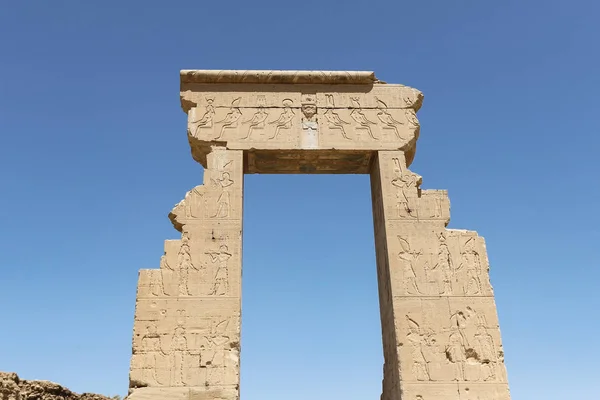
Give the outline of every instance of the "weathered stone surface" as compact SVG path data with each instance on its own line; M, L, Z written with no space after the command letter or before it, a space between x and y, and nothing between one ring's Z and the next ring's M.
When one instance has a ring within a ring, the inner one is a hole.
M371 175L372 196L384 358L382 400L510 400L499 327L484 240L473 231L445 229L450 219L450 204L446 190L421 190L422 177L408 169L415 152L420 127L416 115L424 98L418 90L401 85L389 85L377 80L372 72L266 71L181 71L181 100L188 117L188 137L193 157L205 167L203 184L190 190L168 215L182 239L166 241L160 268L140 271L137 297L130 379L131 399L233 400L239 398L243 177L244 173L362 173Z
M96 394L87 393L79 394L74 393L58 384L47 381L25 380L20 379L16 373L10 373L0 372L0 399L3 400L112 400L112 398Z

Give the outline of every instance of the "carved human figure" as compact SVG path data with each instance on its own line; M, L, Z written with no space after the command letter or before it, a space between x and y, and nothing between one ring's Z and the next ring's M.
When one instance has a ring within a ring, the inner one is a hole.
M486 381L495 379L495 374L496 364L498 360L496 353L496 349L493 337L488 333L486 328L480 323L477 328L477 332L474 337L475 339L475 347L479 357L479 359L482 364L483 380Z
M141 344L145 367L142 375L145 380L157 384L162 384L159 381L157 371L157 357L164 354L161 342L161 338L157 331L156 322L151 322L146 328L146 332L142 338Z
M152 271L152 275L150 277L150 293L154 296L162 296L166 295L164 289L164 285L162 277L162 269Z
M181 386L185 384L185 378L184 380L185 373L184 356L188 350L186 334L185 328L179 323L175 329L171 339L170 353L171 359L170 369L171 371L171 385L176 386Z
M454 371L454 380L459 380L461 381L465 379L464 370L464 365L466 362L465 346L463 336L458 328L454 328L449 335L448 344L445 350L447 360L453 365Z
M182 296L190 295L191 294L188 287L188 278L190 270L193 266L191 258L188 233L184 232L182 235L181 245L178 254L178 267L177 271L178 277L178 281L179 295Z
M210 294L220 296L227 294L229 285L228 278L228 267L227 262L232 256L228 249L228 245L221 245L218 252L206 252L211 258L211 262L216 265L216 267L213 284Z
M203 194L200 189L203 186L197 186L192 189L187 197L186 202L187 207L186 212L186 216L194 218L198 218L202 217L202 212L205 206Z
M269 139L275 139L279 134L281 129L290 129L292 126L292 122L295 116L295 113L292 108L293 102L289 99L285 99L282 103L284 108L281 114L278 119L273 121L269 122L270 125L275 125L275 134Z
M221 192L217 200L217 211L213 217L220 218L225 218L229 216L230 210L230 195L227 189L230 186L234 184L234 181L230 179L230 175L229 172L223 172L220 178L214 181L216 186L220 187Z
M327 120L329 129L335 129L341 131L342 135L345 139L352 140L347 135L343 125L349 125L350 123L341 119L338 113L334 111L335 107L333 94L326 94L327 104L327 108L324 114L325 119Z
M416 116L416 112L411 108L407 108L409 109L405 109L405 115L409 124L416 128L419 127L420 124Z
M351 97L352 106L352 110L350 114L351 118L359 125L356 129L366 129L370 137L376 140L379 140L374 135L371 128L371 125L376 125L376 123L368 119L362 110L358 97Z
M391 182L392 185L397 188L396 194L398 211L400 217L400 210L408 217L416 217L413 213L413 207L411 207L411 200L416 195L416 191L418 187L418 175L410 173L400 172Z
M425 334L423 333L419 324L408 316L406 316L408 329L407 339L411 344L413 367L413 373L418 381L427 381L431 380L428 361L426 357L426 351L424 348L429 343Z
M238 122L242 115L239 105L241 98L238 97L232 101L231 107L229 112L223 120L216 122L218 123L222 123L221 129L219 134L215 139L219 139L223 136L225 129L235 128L238 126Z
M398 254L398 258L403 261L404 280L406 293L414 295L421 294L421 292L418 287L418 279L415 271L414 264L421 255L421 252L412 252L408 241L400 236L397 237L400 243L400 251Z
M442 288L440 294L452 294L452 285L453 273L451 255L448 246L446 242L446 236L444 232L441 232L439 236L439 244L437 262L433 268L435 270L441 275L440 278L442 284Z
M191 123L197 125L194 132L194 136L195 136L199 128L205 127L210 128L214 125L213 124L215 114L215 110L213 104L215 98L210 98L206 98L207 103L206 110L202 117L198 120Z
M475 295L481 293L481 282L480 278L481 274L481 264L480 257L475 248L475 238L469 238L465 244L463 251L461 254L461 261L457 270L458 271L464 269L466 270L467 278L467 283L464 290L466 295Z
M246 136L241 139L249 139L254 129L264 129L266 120L269 114L268 113L263 106L259 106L257 110L250 120L242 122L242 125L249 125L248 130Z
M399 133L397 125L403 125L403 123L396 120L393 117L387 110L387 104L378 98L376 98L377 104L379 111L377 114L378 119L384 124L387 129L393 129L398 139L401 139L400 133Z

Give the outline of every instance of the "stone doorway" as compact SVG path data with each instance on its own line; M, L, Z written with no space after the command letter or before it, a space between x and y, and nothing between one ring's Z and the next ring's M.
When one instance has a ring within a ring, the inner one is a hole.
M136 307L130 379L131 399L239 399L242 222L243 218L243 175L259 173L295 174L300 173L370 174L384 363L381 400L508 400L509 394L496 309L488 273L488 263L484 240L472 231L446 229L451 214L446 190L421 190L422 177L408 169L414 157L420 126L416 115L424 98L417 89L378 81L372 72L232 71L181 71L181 104L188 117L188 138L193 158L205 167L203 184L191 189L168 216L182 237L178 240L167 240L159 269L140 270Z

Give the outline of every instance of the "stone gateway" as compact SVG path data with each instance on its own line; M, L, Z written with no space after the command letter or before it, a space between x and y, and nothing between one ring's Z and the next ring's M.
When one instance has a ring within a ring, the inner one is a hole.
M139 274L130 376L130 400L239 400L243 193L243 175L259 173L296 174L370 174L384 362L381 400L510 400L496 307L488 273L489 267L484 240L473 231L446 229L451 214L446 190L421 190L422 177L408 169L415 155L420 126L416 114L422 103L423 93L407 86L379 81L372 72L300 71L225 71L183 70L181 76L181 104L188 117L187 134L193 158L204 167L204 183L191 189L168 216L182 237L178 240L167 240L159 269L141 270Z

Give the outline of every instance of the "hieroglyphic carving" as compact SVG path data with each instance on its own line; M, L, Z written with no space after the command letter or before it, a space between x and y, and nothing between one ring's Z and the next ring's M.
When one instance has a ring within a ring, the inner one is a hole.
M352 106L352 110L350 114L351 118L359 125L355 127L355 130L360 129L367 130L369 135L372 139L379 140L373 134L371 126L377 124L374 122L369 120L364 113L361 107L358 97L351 97Z
M229 172L222 172L221 177L217 179L211 179L212 186L220 191L218 197L216 201L216 213L211 217L218 218L225 218L229 217L231 209L230 193L228 188L234 183Z
M405 116L410 125L414 127L415 128L419 128L420 124L416 116L416 113L414 109L410 108L406 109L405 110Z
M295 113L292 108L294 102L290 99L284 99L282 102L284 108L277 120L271 121L267 123L271 125L275 125L275 132L273 136L268 139L276 139L279 134L281 129L292 129L292 122L295 116Z
M327 108L324 114L323 114L328 122L329 129L339 130L345 139L352 140L347 135L343 125L349 125L350 123L340 118L339 114L334 111L335 107L334 96L331 94L326 94Z
M475 238L471 237L465 242L463 250L461 253L461 261L457 269L457 272L464 269L467 275L467 281L464 288L463 288L465 295L476 295L481 293L481 273L482 275L481 260L479 254L475 248Z
M183 386L185 383L185 373L186 366L184 362L184 357L188 350L188 346L185 328L182 323L178 323L177 327L174 330L172 335L170 348L168 353L170 357L169 362L169 369L171 372L171 385L176 386Z
M252 117L252 118L242 123L242 125L249 125L247 135L241 139L250 139L252 132L256 129L264 130L266 120L267 120L269 113L265 109L265 104L266 100L264 95L260 95L257 100L258 109Z
M393 117L387 110L387 104L380 99L376 97L377 105L379 111L377 114L378 119L385 125L383 129L393 129L397 138L401 139L400 133L399 133L397 125L403 125L403 123L396 120Z
M225 117L223 120L216 122L218 123L222 123L221 129L219 134L215 139L220 139L223 135L226 129L237 128L238 122L242 116L242 113L239 107L239 102L240 104L241 96L232 101L229 113Z
M314 94L301 94L301 110L303 114L303 122L317 122L317 109L316 98Z
M194 137L197 133L198 129L203 128L212 128L214 120L215 114L215 109L213 104L214 100L214 97L207 97L206 99L207 103L206 110L202 117L196 121L191 121L191 124L197 124L194 133Z
M413 295L422 294L418 286L418 277L415 268L415 264L416 262L422 254L420 251L412 251L409 243L405 237L397 236L400 247L400 251L398 254L398 258L403 261L404 269L404 276L403 276L406 294Z
M452 285L454 274L451 255L448 246L445 232L441 232L438 237L439 239L439 243L437 261L432 269L437 273L437 280L436 280L441 287L438 287L439 291L439 294L446 295L451 295L453 289Z
M178 253L177 273L178 279L178 292L180 296L191 295L188 284L190 269L194 268L191 257L189 239L189 234L186 232L182 232L181 246Z
M412 369L414 375L418 381L431 381L431 376L429 366L431 359L432 350L431 348L435 342L433 331L424 332L421 327L417 322L406 315L408 330L407 339L411 344L413 364Z
M185 212L187 217L192 218L202 218L205 210L206 205L206 201L202 190L204 187L202 184L193 188L186 196L185 202L186 206Z
M417 195L417 190L420 184L421 178L419 175L405 170L402 166L402 164L398 158L393 158L395 175L391 182L391 183L396 189L396 197L397 201L396 206L397 212L399 217L417 218L417 205L414 203L418 200Z
M206 252L205 254L209 255L213 264L216 264L216 269L210 294L220 296L227 295L229 290L228 261L232 256L227 245L221 245L218 251Z
M141 352L144 362L142 370L142 378L147 382L152 382L156 384L163 384L159 380L157 372L159 363L158 358L164 356L165 354L162 347L161 338L157 331L156 322L152 321L147 325L145 333L141 341Z

